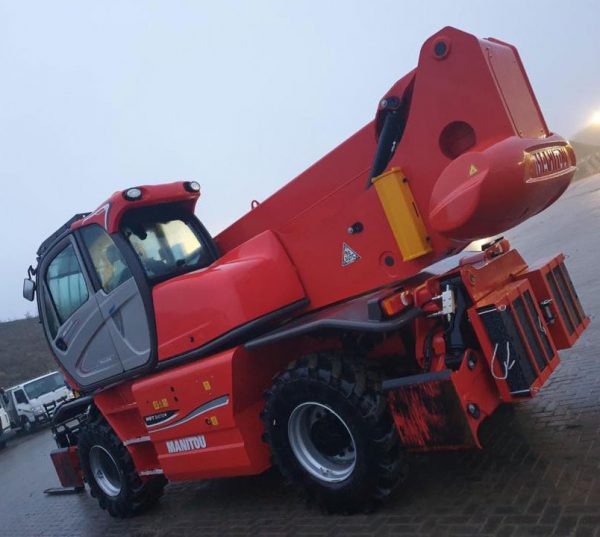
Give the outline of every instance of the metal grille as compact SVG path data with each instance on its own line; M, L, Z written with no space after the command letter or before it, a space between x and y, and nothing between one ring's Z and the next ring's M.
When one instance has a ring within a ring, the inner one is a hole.
M535 361L540 371L544 369L546 365L545 356L535 332L536 330L533 326L530 319L525 310L524 302L522 298L518 298L513 303L513 307L516 313L521 326L526 338L528 345L532 352Z
M66 401L67 397L66 396L56 400L46 403L43 404L45 411L47 415L50 420L52 419L57 408L61 404L65 401Z
M524 295L530 314L537 324L538 328L538 334L541 340L544 347L546 359L548 362L553 358L555 353L550 342L547 332L544 325L541 320L535 307L533 299L530 292L526 291Z
M493 348L495 349L495 360L500 366L495 365L496 376L501 369L501 374L506 376L506 381L512 394L516 395L529 393L529 388L537 378L537 374L530 361L524 341L518 329L512 312L507 308L502 310L496 307L478 310Z
M520 290L518 295L509 304L489 306L478 309L478 313L486 330L493 349L493 372L497 381L505 380L512 395L525 396L530 394L530 388L555 356L555 350L546 332L547 328L536 305L531 291L526 288Z
M575 331L585 320L585 316L579 299L564 263L561 263L546 274L546 279L549 286L560 315L567 329L569 335L573 335Z

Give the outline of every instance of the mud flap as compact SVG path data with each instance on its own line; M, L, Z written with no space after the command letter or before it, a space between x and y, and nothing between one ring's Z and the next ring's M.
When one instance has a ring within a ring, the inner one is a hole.
M450 371L441 371L388 380L383 383L383 389L387 392L397 429L402 442L406 448L418 451L422 450L455 449L480 447L479 442L469 423L469 417L463 407Z

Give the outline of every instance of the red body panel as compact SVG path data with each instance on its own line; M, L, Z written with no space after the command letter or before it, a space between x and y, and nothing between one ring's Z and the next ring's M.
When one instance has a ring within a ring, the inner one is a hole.
M575 170L574 163L568 156L567 149L560 151L556 148L565 147L562 139L552 136L539 143L514 136L478 152L469 152L456 158L441 174L431 193L429 216L431 227L447 237L462 240L495 235L536 214L559 197L567 187ZM557 173L526 181L531 165L529 155L538 153L545 148L565 155L564 160L557 161Z
M268 231L253 238L220 258L208 268L186 274L169 280L153 288L153 300L156 320L159 360L190 351L237 327L304 298L305 294L295 269L276 236Z
M94 400L95 405L106 419L117 435L127 447L134 461L137 471L143 476L150 472L156 471L159 467L155 449L149 441L147 430L139 412L138 405L132 394L132 382L127 382L110 388L95 395Z
M114 387L96 396L95 402L132 454L137 468L143 475L160 468L170 480L198 479L259 473L270 467L269 454L266 444L262 440L262 425L259 414L262 407L263 393L270 385L273 375L284 367L289 358L284 355L250 354L238 347L198 361L135 381L125 386ZM210 407L217 400L216 408Z

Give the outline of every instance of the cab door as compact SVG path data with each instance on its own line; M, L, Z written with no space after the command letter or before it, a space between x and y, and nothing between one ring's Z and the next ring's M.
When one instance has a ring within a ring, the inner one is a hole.
M45 258L40 267L38 283L40 312L48 341L57 359L65 370L81 388L85 388L122 373L123 367L97 301L94 295L92 285L72 234L59 242Z
M150 327L147 314L142 297L137 284L121 253L110 235L100 225L90 225L80 229L79 233L88 255L88 261L94 274L95 297L109 333L125 371L136 369L150 362L152 352Z

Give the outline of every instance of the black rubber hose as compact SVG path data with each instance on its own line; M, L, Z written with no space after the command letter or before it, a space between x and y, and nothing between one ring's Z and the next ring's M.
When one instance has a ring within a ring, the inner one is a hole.
M406 125L406 108L405 104L395 97L386 98L382 113L384 116L383 123L379 135L377 147L367 187L371 187L371 180L375 177L379 176L385 169L393 156L397 146L401 139Z

